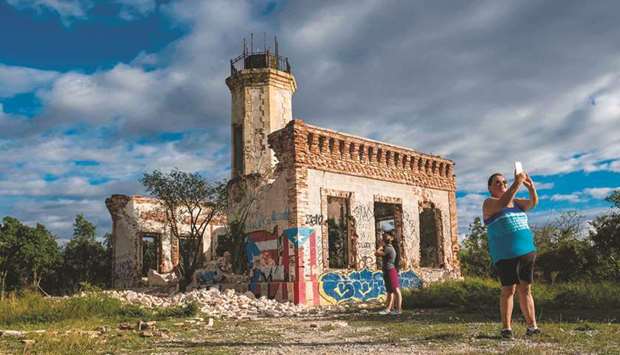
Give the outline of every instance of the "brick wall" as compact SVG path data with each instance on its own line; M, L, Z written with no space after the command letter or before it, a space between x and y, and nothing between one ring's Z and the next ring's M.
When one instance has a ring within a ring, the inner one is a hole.
M456 184L454 170L454 162L437 156L421 153L414 150L317 127L309 125L298 119L292 121L281 130L272 133L269 137L269 143L280 162L286 161L288 165L292 164L297 168L303 167L352 175L440 190L456 191Z

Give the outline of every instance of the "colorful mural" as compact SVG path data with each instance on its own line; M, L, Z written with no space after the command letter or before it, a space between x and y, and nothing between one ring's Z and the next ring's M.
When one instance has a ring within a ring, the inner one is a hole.
M297 228L290 228L285 230L284 233L291 243L296 247L300 247L304 246L306 242L314 232L314 228L304 227Z
M419 278L417 274L411 270L406 270L408 271L402 271L399 273L400 281L401 288L405 289L420 288L422 287L423 283L421 279Z
M247 258L248 266L251 271L251 280L253 283L258 282L283 281L285 278L282 256L282 251L283 247L280 239L277 234L277 229L272 233L265 231L256 231L248 234L247 241L245 249Z
M291 300L297 303L304 303L308 300L317 305L319 300L317 273L317 260L316 235L313 228L303 227L295 227L284 230L280 235L276 227L273 232L263 231L254 231L247 235L245 250L247 257L248 266L251 271L249 289L258 296L263 295L280 299ZM306 285L307 281L314 285L311 292L306 293Z
M329 272L322 274L319 278L319 292L322 298L329 303L337 304L342 302L361 301L367 301L377 299L385 295L385 288L382 271L372 271L367 268L359 271ZM418 276L412 271L408 270L399 273L401 280L401 288L418 288L422 286L422 282Z

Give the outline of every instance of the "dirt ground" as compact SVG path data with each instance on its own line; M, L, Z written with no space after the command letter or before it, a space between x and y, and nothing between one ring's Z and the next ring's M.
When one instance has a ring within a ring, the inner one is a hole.
M364 353L419 354L449 353L454 354L504 353L515 354L586 353L620 353L620 324L615 320L592 322L543 320L540 324L544 334L533 338L526 337L524 325L517 319L515 327L515 340L504 340L499 337L499 325L489 314L463 313L448 309L406 311L400 316L378 315L377 309L355 310L300 317L267 318L252 320L215 319L204 316L193 318L178 318L152 323L145 332L133 324L105 321L95 324L91 321L82 323L60 324L48 329L29 330L23 338L0 336L0 353L117 354L137 353L146 354L358 354Z

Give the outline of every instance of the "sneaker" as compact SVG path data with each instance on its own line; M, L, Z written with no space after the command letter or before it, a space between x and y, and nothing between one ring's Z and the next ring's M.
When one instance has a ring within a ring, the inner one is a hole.
M398 316L402 314L402 311L394 310L393 310L388 314Z
M391 311L387 309L383 310L377 313L380 315L386 315L391 314Z
M501 332L501 337L504 339L513 339L513 333L511 329L502 329Z
M541 330L540 329L536 327L537 328L532 328L528 327L526 331L526 335L529 336L539 335L541 334Z

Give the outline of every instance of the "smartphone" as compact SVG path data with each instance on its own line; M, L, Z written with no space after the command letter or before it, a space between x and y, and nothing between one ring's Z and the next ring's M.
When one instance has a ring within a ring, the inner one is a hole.
M515 175L517 175L523 172L523 170L522 163L519 161L515 161L514 164Z

